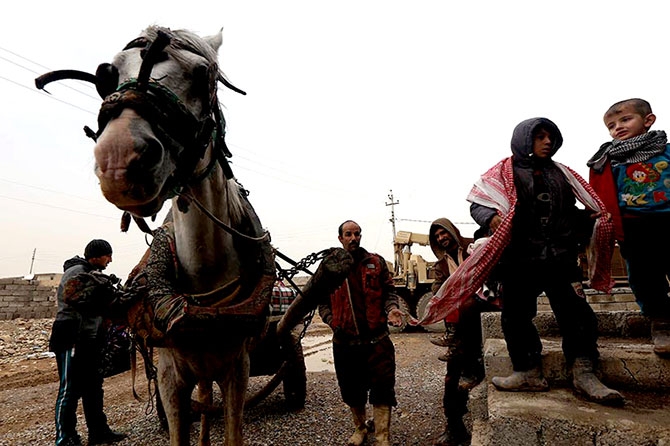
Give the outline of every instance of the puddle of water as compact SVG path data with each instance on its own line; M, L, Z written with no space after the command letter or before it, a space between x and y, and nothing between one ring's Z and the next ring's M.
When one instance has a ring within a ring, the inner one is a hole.
M331 335L327 335L323 336L310 336L302 339L304 358L307 372L334 372L334 364L332 350Z

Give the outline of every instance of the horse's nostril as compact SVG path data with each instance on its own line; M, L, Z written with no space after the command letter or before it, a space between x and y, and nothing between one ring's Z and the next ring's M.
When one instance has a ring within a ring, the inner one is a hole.
M158 141L154 139L150 139L145 146L143 151L140 152L140 159L142 164L147 167L152 167L159 163L162 159L163 150L162 146Z
M138 156L134 161L130 163L127 169L127 175L129 180L134 181L140 181L144 178L148 178L152 177L148 173L152 171L162 160L163 154L163 150L162 145L156 140L150 139L145 141L144 145L135 149Z

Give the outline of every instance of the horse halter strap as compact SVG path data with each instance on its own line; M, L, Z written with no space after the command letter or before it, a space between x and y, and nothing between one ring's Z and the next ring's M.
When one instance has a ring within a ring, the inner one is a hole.
M219 72L217 64L213 61L208 69L210 83L208 96L203 102L202 120L195 116L177 95L158 81L151 78L151 71L156 64L169 58L165 50L174 40L174 36L169 30L158 28L155 40L150 42L146 37L139 37L130 42L123 50L144 45L141 55L143 59L137 78L129 80L118 86L118 70L113 65L106 63L99 65L95 75L77 70L59 70L46 73L35 79L35 84L38 89L46 91L45 86L52 82L67 79L76 79L93 83L103 100L98 116L98 131L94 132L87 126L83 127L86 135L95 141L101 135L109 121L119 116L124 108L131 108L151 124L154 131L166 147L178 167L171 180L174 195L180 195L186 186L199 182L210 173L218 161L226 178L234 178L228 159L232 156L225 142L225 120L219 105L217 95L217 80L236 93L247 94L233 85ZM213 150L210 163L201 174L195 174L196 165L205 155L211 142ZM132 217L143 231L149 234L153 232L140 217ZM124 213L122 220L122 231L127 230L131 214Z
M116 90L104 99L98 117L98 136L103 132L108 122L119 115L125 108L131 108L149 122L176 162L177 170L174 175L174 185L175 193L182 189L192 178L198 160L202 159L217 127L217 114L212 112L212 108L218 108L216 97L216 83L209 96L203 103L206 107L203 111L204 119L198 119L171 90L149 77L155 64L166 59L165 49L173 39L172 35L163 30L158 30L156 39L143 50L143 60L137 79L132 79L118 86ZM195 147L187 150L191 146Z
M88 126L84 127L86 135L95 140L101 135L108 122L119 115L124 108L131 108L152 124L155 131L164 142L179 167L175 177L175 194L191 181L197 161L204 156L209 143L213 141L215 152L209 169L213 168L215 160L219 162L226 178L235 178L227 159L232 156L225 143L225 121L219 107L216 91L216 80L220 81L229 88L242 94L247 93L235 87L220 76L214 78L209 98L202 103L207 107L203 113L204 119L196 118L180 99L171 91L150 77L153 66L168 57L164 50L173 40L173 36L168 30L158 29L156 39L150 43L143 37L134 40L127 45L125 49L144 43L148 44L142 52L143 61L137 79L132 79L117 87L118 73L111 64L100 64L95 75L77 70L59 70L46 73L35 79L36 88L43 90L49 83L66 79L76 79L94 83L103 101L98 117L98 131L94 132ZM212 64L209 69L219 73L216 65ZM184 150L192 145L197 150Z

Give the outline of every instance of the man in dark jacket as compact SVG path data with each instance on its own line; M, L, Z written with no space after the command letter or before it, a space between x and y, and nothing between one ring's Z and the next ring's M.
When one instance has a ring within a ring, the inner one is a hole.
M513 184L503 189L500 182L487 182L487 178L494 178L493 172L498 166L504 173L509 171L510 160L505 160L485 174L477 185L479 193L471 194L471 215L478 224L489 227L491 231L510 235L498 266L503 295L502 326L514 372L509 377L493 377L492 382L497 389L505 391L548 391L548 385L542 374L541 352L542 344L533 320L537 310L537 297L544 291L549 300L563 338L562 346L566 361L572 369L574 388L590 400L603 404L620 404L624 401L620 393L607 387L599 381L594 372L599 354L597 346L597 321L582 289L582 271L577 267L578 247L590 238L595 218L604 217L602 204L587 183L572 170L551 159L562 145L563 139L558 127L547 118L533 118L521 122L514 130L511 143ZM577 197L580 201L599 205L588 210L575 207ZM510 194L504 201L505 193Z
M443 407L446 419L446 429L436 442L436 446L451 446L470 443L470 436L463 421L463 416L467 411L467 403L469 391L483 380L485 374L482 349L481 318L479 313L486 308L484 302L474 301L476 303L463 310L457 323L445 322L445 332L443 336L430 337L431 343L447 348L445 353L437 358L447 363L443 399ZM448 218L439 218L432 223L429 230L429 240L431 249L438 260L434 265L435 281L431 287L434 295L440 287L468 256L468 242L461 235L457 227Z
M338 238L343 247L353 258L351 270L344 282L319 308L321 319L333 329L333 353L337 379L344 402L350 407L355 425L355 431L349 440L348 445L362 445L369 430L366 424L366 405L368 398L373 407L376 444L380 446L390 446L389 433L391 413L391 407L396 405L395 390L395 350L389 335L387 323L397 326L402 324L403 313L399 308L392 281L386 262L381 256L368 252L360 246L361 227L350 219L338 227Z
M84 258L76 256L64 262L64 273L57 291L58 310L53 326L49 346L56 356L60 381L55 410L56 434L56 446L76 446L82 444L76 429L76 412L79 399L81 398L88 431L88 444L92 445L116 442L124 439L127 435L111 430L107 423L107 419L103 411L103 379L100 370L102 343L104 339L101 332L101 327L103 319L101 315L117 296L118 292L114 286L115 278L101 273L112 260L112 248L106 240L94 239L85 247Z

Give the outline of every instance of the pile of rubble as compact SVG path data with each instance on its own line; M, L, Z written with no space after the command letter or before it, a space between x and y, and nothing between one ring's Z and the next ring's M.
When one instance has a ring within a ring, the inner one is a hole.
M24 319L20 318L11 320L0 320L0 364L14 363L29 359L35 359L53 357L53 354L48 351L48 343L54 318L36 319Z

